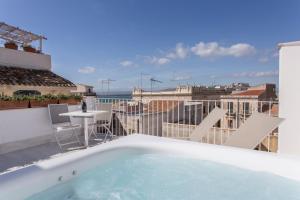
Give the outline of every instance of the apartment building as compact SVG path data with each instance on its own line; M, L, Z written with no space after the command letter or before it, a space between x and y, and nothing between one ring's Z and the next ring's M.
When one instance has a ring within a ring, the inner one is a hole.
M70 81L52 72L51 56L42 52L42 42L47 39L44 36L38 35L4 23L0 21L0 40L4 42L4 47L0 47L0 94L10 96L18 94L28 95L59 94L70 94L72 90L76 90L76 85ZM35 48L32 44L38 42L38 48Z
M231 94L231 90L228 90L224 88L221 88L202 86L180 85L176 87L177 88L158 91L145 91L138 88L135 88L132 93L132 98L135 100L141 100L144 102L149 102L152 100L206 100L215 100L219 99L221 95Z
M224 128L234 129L239 127L240 123L244 122L251 114L256 111L263 112L269 112L275 115L277 105L276 84L264 84L257 86L248 88L247 90L239 92L235 92L229 95L222 95L220 99L221 101L221 105L223 108L229 110L225 120L223 121L221 126Z

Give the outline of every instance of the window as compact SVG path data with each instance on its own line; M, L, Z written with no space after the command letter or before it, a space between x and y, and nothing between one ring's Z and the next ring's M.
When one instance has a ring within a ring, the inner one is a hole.
M228 120L228 128L231 128L232 130L233 126L233 120L229 119L231 120Z
M227 105L228 111L229 113L233 113L233 102L228 102Z
M40 92L36 90L20 90L16 91L12 94L15 95L23 95L30 96L41 95L41 92Z
M250 110L250 103L248 102L244 102L243 105L243 109L245 114L249 114Z
M216 123L215 127L221 128L221 120L220 120Z

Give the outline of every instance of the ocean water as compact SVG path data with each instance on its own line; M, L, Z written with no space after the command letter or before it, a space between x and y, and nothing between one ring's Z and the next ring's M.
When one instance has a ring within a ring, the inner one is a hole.
M124 100L124 99L128 100L127 99L129 100L132 99L132 95L130 94L110 94L106 95L97 95L98 98L106 100L109 99L120 99Z
M102 199L113 200L210 200L300 200L300 182L291 180L263 172L257 172L246 170L231 166L196 159L184 158L176 156L160 154L142 154L140 155L128 155L84 173L68 182L50 188L27 199L30 200L98 200Z

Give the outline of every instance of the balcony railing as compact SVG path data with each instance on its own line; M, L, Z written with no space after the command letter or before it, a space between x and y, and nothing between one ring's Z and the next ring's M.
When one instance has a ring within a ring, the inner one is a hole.
M135 133L180 139L188 140L193 131L216 106L227 111L226 115L212 127L207 135L201 139L201 142L211 144L222 145L247 119L255 112L265 113L270 116L278 116L278 101L253 101L249 102L238 100L230 100L231 104L229 107L228 100L169 100L162 100L156 99L144 101L143 100L121 99L108 99L98 98L96 101L96 108L101 110L101 105L109 103L113 105L113 118L111 128L114 134L119 136L123 136ZM271 152L277 152L278 140L278 129L276 129L265 138L261 142L255 149Z

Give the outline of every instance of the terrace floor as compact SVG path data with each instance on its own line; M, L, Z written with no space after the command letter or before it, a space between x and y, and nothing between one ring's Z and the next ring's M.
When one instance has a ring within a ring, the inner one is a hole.
M50 158L54 156L58 156L65 153L70 151L61 152L60 148L59 147L56 142L50 142L52 143L47 143L40 145L19 150L0 155L0 173L31 164L41 160L45 160ZM101 145L101 135L99 138L100 140L90 140L89 142L89 146ZM83 141L83 136L80 136L80 139L82 143ZM81 149L77 149L76 151L83 150ZM117 140L117 137L112 138ZM106 141L109 141L109 137L108 140Z

